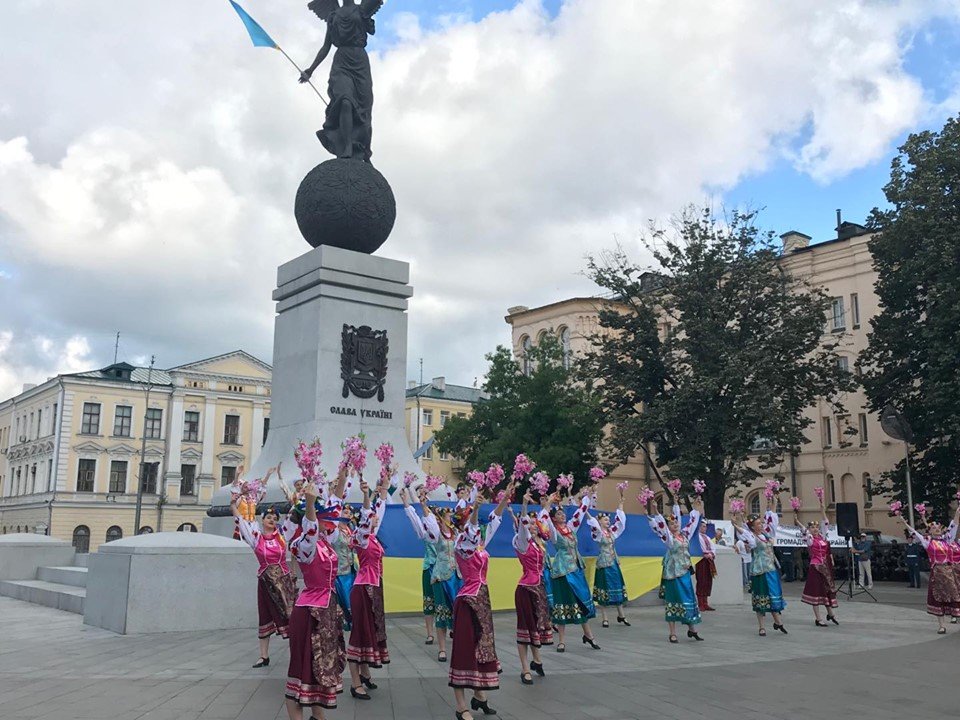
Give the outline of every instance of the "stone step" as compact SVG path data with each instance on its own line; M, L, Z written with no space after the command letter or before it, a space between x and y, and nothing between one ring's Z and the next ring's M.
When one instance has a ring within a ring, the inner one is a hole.
M88 571L88 567L59 566L61 567L42 567L38 569L37 576L38 580L77 587L85 588L87 583Z
M73 565L76 567L88 567L89 557L89 553L82 554L75 554Z
M86 589L73 586L39 580L0 580L0 595L1 595L82 615L86 594Z

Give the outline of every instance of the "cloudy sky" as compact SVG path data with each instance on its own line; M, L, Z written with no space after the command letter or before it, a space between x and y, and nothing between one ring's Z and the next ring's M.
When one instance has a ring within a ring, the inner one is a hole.
M785 3L739 0L391 0L378 16L378 33L370 45L376 91L374 161L391 182L399 203L398 224L381 254L411 262L416 295L410 310L409 375L446 375L450 382L469 384L484 370L483 354L510 337L502 318L508 305L536 305L593 290L580 274L584 256L620 241L631 248L648 218L664 218L690 201L766 207L762 222L779 233L794 228L826 240L838 206L854 221L880 203L892 153L909 131L937 127L960 107L960 1L813 0ZM102 366L112 361L115 332L121 331L120 357L140 363L153 352L161 368L239 348L271 360L273 267L308 250L292 217L292 200L301 177L325 156L313 134L322 122L322 106L277 51L253 47L226 0L3 0L0 20L0 399L53 374ZM243 5L291 55L306 65L321 44L323 28L299 0L244 0Z

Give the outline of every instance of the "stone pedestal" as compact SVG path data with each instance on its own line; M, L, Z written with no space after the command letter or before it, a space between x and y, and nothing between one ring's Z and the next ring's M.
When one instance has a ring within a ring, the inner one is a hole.
M48 536L23 533L0 535L0 580L34 580L40 567L56 567L73 565L75 551L71 543Z
M276 305L270 432L266 443L252 467L247 470L247 478L262 477L270 467L282 461L285 480L291 485L298 476L293 454L297 441L319 438L323 446L323 467L330 478L335 477L344 438L363 432L370 455L372 478L379 468L371 453L383 442L392 443L399 470L420 473L407 444L404 415L407 341L407 303L413 292L407 263L322 245L278 268L278 286L273 295ZM380 349L384 332L386 340L386 370L382 386L358 393L343 378ZM228 536L234 526L228 512L229 490L222 488L215 491L204 531ZM284 498L274 478L268 489L267 501L283 502ZM359 329L360 339L353 344L349 337ZM350 499L359 500L356 487ZM363 338L368 328L374 337Z
M254 628L257 624L257 562L247 544L227 538L201 533L165 532L136 536L101 545L98 553L90 555L83 623L125 634L220 629Z
M742 562L739 556L730 548L717 545L715 561L718 575L714 579L710 602L711 606L726 605L743 605L747 600L743 589L742 572Z

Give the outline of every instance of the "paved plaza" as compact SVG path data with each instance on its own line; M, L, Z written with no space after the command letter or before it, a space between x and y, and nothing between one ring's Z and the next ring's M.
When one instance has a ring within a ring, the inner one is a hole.
M790 636L774 633L759 639L749 607L707 613L702 629L707 642L668 645L659 607L630 608L631 627L595 628L602 651L590 650L571 633L566 654L545 650L546 677L530 687L519 684L519 663L512 639L513 613L499 613L496 622L499 654L504 667L500 690L491 694L491 704L502 718L583 720L601 718L799 719L812 716L888 718L955 716L960 695L960 626L951 626L947 637L935 635L936 622L922 611L924 594L894 585L877 590L880 603L842 600L839 627L814 628L811 611L796 599L800 584L787 585L792 601L785 614ZM0 597L0 717L4 720L66 720L124 718L143 720L269 720L287 718L282 701L287 655L284 642L273 641L271 666L264 671L249 668L257 655L255 633L249 631L176 633L142 636L122 636L83 625L80 616ZM453 718L452 694L446 684L446 666L435 662L435 647L424 647L422 620L416 616L390 619L388 629L392 665L374 675L380 686L372 701L360 703L345 694L330 719Z

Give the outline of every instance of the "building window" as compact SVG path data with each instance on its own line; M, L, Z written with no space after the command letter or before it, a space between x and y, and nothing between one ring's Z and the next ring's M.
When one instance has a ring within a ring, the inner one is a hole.
M749 513L753 515L761 515L761 502L759 493L755 493L751 495L748 503L749 507Z
M36 480L37 468L36 464L31 466L30 474L31 480L30 488L31 486L31 493L36 493Z
M106 542L108 543L117 540L122 539L123 535L122 529L118 526L114 525L109 527L106 533Z
M243 386L235 385L228 385L228 391L231 392L238 393L242 393L245 391L244 390Z
M47 467L47 477L48 491L53 491L55 486L55 481L53 475L53 460L49 459Z
M142 492L145 494L156 494L159 463L145 463L141 465L142 479Z
M532 339L528 336L524 336L521 342L522 352L522 366L523 374L529 376L532 372L532 360L530 357L533 347Z
M828 417L822 417L823 444L824 448L832 447L832 434L831 419Z
M866 497L865 507L871 507L873 504L873 493L872 478L870 473L863 473L863 486Z
M80 554L85 554L89 552L90 529L85 525L79 525L73 530L72 543L76 552Z
M162 428L162 409L156 408L150 408L146 410L145 429L145 435L147 439L160 439Z
M560 331L560 341L562 353L562 359L563 367L569 370L572 364L571 334L569 328L563 327Z
M221 487L232 484L236 477L236 467L228 466L223 466L221 469Z
M84 403L83 408L82 419L81 434L95 435L99 434L100 412L101 404L95 403Z
M826 476L826 482L827 486L826 490L827 496L827 500L830 505L834 505L837 501L836 488L834 477L831 473Z
M836 359L838 369L846 373L850 373L849 366L849 358L842 355L838 355Z
M127 406L117 405L115 411L115 421L113 434L117 437L130 437L132 429L132 406Z
M439 459L442 461L449 461L449 455L445 452L441 451L439 454Z
M41 409L37 411L37 428L36 438L39 439L42 433L42 426L43 410Z
M850 295L851 305L851 314L852 326L855 330L860 327L860 315L858 295L856 292Z
M146 534L150 534L154 532L152 527L150 526L142 526L140 529L138 534L142 535Z
M194 495L195 490L194 489L196 473L196 465L192 464L181 465L181 473L180 494L182 495L190 496Z
M109 493L126 493L126 487L128 468L128 462L125 461L111 460L109 487Z
M94 482L96 467L96 461L92 459L80 459L78 465L77 485L76 488L77 492L94 492Z
M433 411L424 409L422 412L422 425L427 426L433 426Z
M447 422L450 418L451 414L449 411L445 411L441 410L439 414L440 422L440 428L445 427Z
M199 442L199 427L200 413L197 411L186 411L184 414L184 419L183 440L190 442Z
M263 421L263 426L262 447L265 446L268 437L270 426L270 418L266 417Z
M240 417L237 415L228 415L225 416L223 444L235 445L239 445L239 434Z
M433 444L431 443L427 448L424 454L424 458L428 460L432 460L433 458Z
M844 309L843 298L831 298L831 331L837 331L844 330L846 326L845 323L845 313Z
M52 427L51 434L55 433L56 431L58 415L58 405L59 404L55 403L52 408L51 427Z
M858 427L860 438L860 446L865 446L869 443L867 420L867 415L864 413L858 413Z
M196 526L192 523L186 522L188 523L182 523L179 527L178 525L177 531L184 532L193 532L195 533L199 531Z

